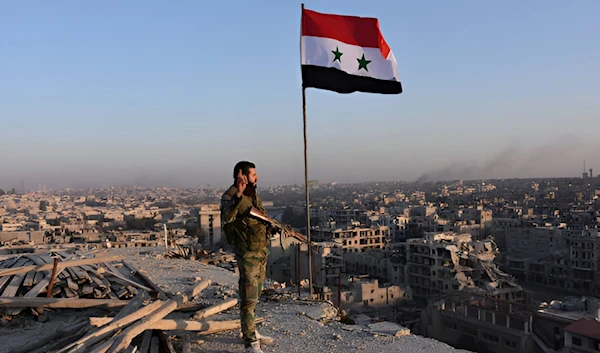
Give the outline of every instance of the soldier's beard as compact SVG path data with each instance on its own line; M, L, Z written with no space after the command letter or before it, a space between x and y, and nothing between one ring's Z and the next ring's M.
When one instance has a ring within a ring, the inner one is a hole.
M252 198L256 198L256 184L254 184L248 183L244 191L244 195L245 195Z

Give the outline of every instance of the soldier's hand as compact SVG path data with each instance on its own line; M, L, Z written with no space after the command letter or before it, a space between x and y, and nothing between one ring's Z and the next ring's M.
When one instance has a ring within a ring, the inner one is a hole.
M236 185L238 191L237 192L237 196L240 197L242 196L248 183L248 180L246 175L242 174L242 171L240 170L237 176Z

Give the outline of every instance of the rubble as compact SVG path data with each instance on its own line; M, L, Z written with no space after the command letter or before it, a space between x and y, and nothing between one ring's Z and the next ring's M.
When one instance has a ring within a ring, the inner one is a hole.
M25 253L0 261L0 291L2 299L0 306L8 308L6 313L12 316L20 314L24 308L31 307L31 312L38 318L43 312L43 307L59 307L64 304L64 307L88 307L86 303L78 299L98 299L127 300L138 294L140 290L153 291L139 279L133 276L120 260L123 257L107 256L102 253L89 253L80 255L63 252L52 252L48 253ZM47 298L67 298L71 301L49 301L45 305L37 306L40 300L33 300L40 296Z
M323 322L335 321L338 316L338 311L332 303L328 302L323 302L314 305L310 305L304 310L303 314L311 319Z
M410 334L410 329L404 327L394 323L386 321L382 321L384 322L380 322L367 325L369 329L369 332L373 334L394 336L399 337L405 336Z
M167 337L163 331L181 330L204 335L240 328L239 320L211 321L206 319L239 304L236 298L221 302L212 300L213 305L195 305L201 309L188 314L193 321L182 319L166 319L166 316L180 309L190 309L189 303L211 285L211 280L198 278L188 290L170 297L140 271L136 271L122 261L123 256L108 256L104 253L70 254L53 252L45 254L22 254L0 261L0 276L2 295L0 299L0 307L4 312L4 324L12 317L22 320L28 318L23 308L31 308L31 313L40 318L45 310L99 307L105 310L119 309L115 316L96 316L65 323L34 341L11 350L11 352L54 352L58 353L95 352L148 352L151 345L158 345L162 347L158 352L173 352L172 338ZM232 295L230 290L218 289Z

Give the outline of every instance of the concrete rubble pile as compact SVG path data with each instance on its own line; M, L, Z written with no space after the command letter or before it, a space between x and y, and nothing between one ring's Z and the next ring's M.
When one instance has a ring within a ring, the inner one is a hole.
M455 278L459 283L459 289L470 292L495 296L505 291L518 290L522 290L513 277L501 271L494 262L494 260L499 252L497 246L491 237L483 241L473 241L471 234L466 234L461 234L455 237L455 242L445 247L450 253Z
M187 292L170 296L149 280L148 275L134 269L123 261L121 256L107 256L106 251L78 254L60 252L21 254L0 261L0 310L3 315L1 324L14 319L24 320L29 317L29 311L45 325L52 325L52 319L45 323L55 310L70 310L85 309L91 312L88 318L55 328L53 333L43 337L37 337L24 346L11 350L16 353L56 352L60 353L91 352L174 352L173 340L165 335L165 331L195 331L199 336L240 328L240 320L214 321L206 320L211 316L232 308L238 304L238 300L234 298L220 300L209 306L194 305L194 301L211 284L211 280L197 280ZM178 343L182 352L190 352L193 343L189 341L189 335L184 335ZM188 316L190 320L165 318L170 314L177 311ZM90 308L109 311L103 316L93 316L99 311Z

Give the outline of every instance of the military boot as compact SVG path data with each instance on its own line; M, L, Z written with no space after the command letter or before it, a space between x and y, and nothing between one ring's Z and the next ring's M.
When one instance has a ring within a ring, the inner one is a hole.
M258 331L257 329L256 331L256 336L260 343L264 345L270 345L274 343L274 339L272 337L266 336L261 335Z
M257 329L256 332L256 336L259 341L262 345L270 345L274 343L274 339L272 337L266 336L261 335L258 331ZM241 340L242 338L243 340L243 334L240 332L239 336Z
M260 347L260 342L258 341L254 342L252 342L250 347L246 348L245 353L264 353L264 352Z

